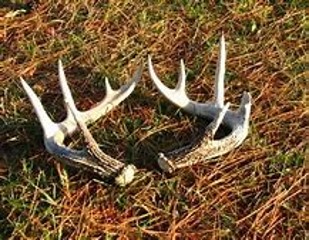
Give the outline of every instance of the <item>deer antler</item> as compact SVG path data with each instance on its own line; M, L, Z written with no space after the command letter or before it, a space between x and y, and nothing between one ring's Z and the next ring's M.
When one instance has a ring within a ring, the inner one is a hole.
M105 80L106 92L106 96L98 105L87 111L81 112L76 107L70 90L68 86L61 61L59 60L58 64L59 78L64 100L67 110L67 116L65 120L59 123L53 122L48 115L38 97L26 82L21 77L21 83L29 98L39 119L44 132L44 141L46 149L52 154L59 156L65 163L74 167L80 167L96 173L102 177L111 177L115 178L115 182L119 185L123 186L129 183L133 180L135 172L135 165L126 165L122 162L113 158L102 152L87 128L86 125L94 122L107 113L129 96L134 89L142 74L142 65L136 71L131 81L117 90L112 89L107 78ZM64 145L64 140L66 136L75 132L79 127L82 132L88 147L82 150L74 150Z
M155 73L150 55L148 59L148 64L150 76L158 90L171 102L187 112L194 115L212 119L212 121L206 129L205 135L200 139L194 141L189 145L165 154L159 152L158 162L163 171L172 172L176 169L192 165L206 159L213 158L224 154L232 150L241 144L248 134L249 121L251 106L251 95L244 91L239 109L236 111L229 110L229 103L224 105L224 79L226 54L224 36L222 35L220 42L220 47L219 58L216 71L215 82L215 96L213 102L200 103L190 100L187 95L185 89L185 84L186 76L184 63L181 59L180 70L178 83L175 89L170 89L163 84ZM214 139L215 134L221 123L231 129L231 133L220 139Z

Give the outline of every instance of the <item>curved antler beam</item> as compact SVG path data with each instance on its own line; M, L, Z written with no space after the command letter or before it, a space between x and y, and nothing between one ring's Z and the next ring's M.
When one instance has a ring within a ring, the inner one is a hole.
M186 74L183 59L180 63L180 70L179 79L175 89L170 89L163 84L155 72L150 55L148 58L148 64L150 76L158 90L171 102L187 112L193 115L202 117L212 119L210 125L206 127L205 135L200 139L195 140L190 144L181 148L164 154L159 152L158 162L163 171L170 172L176 171L176 169L192 165L207 159L213 158L227 153L231 151L242 143L248 134L250 112L251 110L251 95L244 91L239 109L236 111L229 110L229 103L224 105L224 80L226 53L224 36L222 35L220 42L219 58L216 71L215 82L215 96L213 101L204 103L200 103L190 100L187 95L185 89ZM214 139L215 134L221 123L231 129L231 133L220 139Z
M31 102L42 126L44 134L44 143L47 150L52 154L59 156L67 164L78 168L82 168L95 173L105 178L110 177L114 178L117 184L123 186L129 183L133 180L136 169L134 165L126 165L122 162L113 158L101 151L98 145L87 128L87 124L93 123L98 119L106 114L119 104L131 94L141 77L142 71L142 66L140 66L133 76L132 80L117 90L112 89L107 79L105 80L106 90L106 94L104 98L98 105L87 111L79 111L76 107L64 73L61 61L59 60L58 64L59 78L64 100L67 110L67 117L64 121L57 123L53 122L48 115L38 97L27 83L21 77L21 83ZM76 131L79 127L84 136L87 145L86 149L76 150L70 148L64 145L64 139L70 134Z

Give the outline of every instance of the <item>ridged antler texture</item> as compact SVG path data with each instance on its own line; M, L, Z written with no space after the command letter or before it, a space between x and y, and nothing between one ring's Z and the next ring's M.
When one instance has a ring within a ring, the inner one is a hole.
M86 126L94 122L98 119L106 114L129 96L134 89L142 74L142 66L136 71L131 81L117 90L112 89L107 78L105 79L106 94L103 100L90 110L86 111L79 111L76 107L64 73L61 61L59 59L58 67L60 84L67 111L67 116L64 121L57 123L53 122L48 115L38 97L26 82L21 78L22 85L28 96L32 104L43 129L44 135L44 143L47 150L52 154L59 156L67 164L77 168L82 168L95 173L105 178L113 177L118 185L125 185L129 183L133 180L135 171L134 165L128 165L111 157L100 150L99 146L93 138ZM74 150L64 145L64 139L75 131L79 128L83 134L88 147L82 150Z
M239 109L235 111L229 110L229 103L224 104L224 80L226 53L224 36L222 35L220 42L219 59L217 65L215 80L215 96L213 101L204 103L200 103L190 100L187 95L185 89L185 84L186 76L184 63L181 59L180 66L180 71L178 83L175 89L171 89L165 86L158 77L154 70L150 55L148 59L148 66L150 76L158 90L171 102L187 112L193 115L211 119L212 121L206 128L205 134L202 138L195 140L190 144L181 148L164 154L159 152L158 162L161 168L167 172L172 172L177 169L184 167L212 158L228 153L242 143L246 137L248 133L250 112L251 108L251 95L244 91ZM213 138L221 123L232 130L227 135L219 139Z

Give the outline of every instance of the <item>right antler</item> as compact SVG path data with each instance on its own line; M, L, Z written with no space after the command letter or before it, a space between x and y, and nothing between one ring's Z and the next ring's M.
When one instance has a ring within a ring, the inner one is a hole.
M131 81L117 90L112 89L107 78L105 80L106 92L106 96L98 105L87 111L81 112L76 107L70 90L66 80L61 61L59 59L58 67L60 84L64 98L64 100L67 110L67 118L63 121L59 123L53 122L49 117L37 96L27 83L21 77L21 82L31 102L38 117L44 132L44 141L46 149L52 154L59 156L65 163L74 167L80 167L92 172L96 173L102 177L113 177L118 185L124 186L133 180L135 172L135 165L126 165L122 162L111 157L101 151L98 145L87 128L86 125L94 122L107 113L129 96L134 89L142 74L142 67L141 65L135 73ZM76 131L79 127L82 132L88 147L82 150L74 150L64 145L64 139L70 134Z
M194 164L201 161L222 155L232 150L241 144L244 140L248 133L251 104L251 95L244 91L240 106L237 111L233 111L229 110L229 103L224 105L224 84L225 64L226 56L224 36L222 35L220 42L220 47L219 60L217 66L215 81L215 97L213 102L200 103L190 100L187 95L185 89L185 83L186 77L184 64L182 60L178 83L175 89L170 89L163 84L155 73L152 63L151 58L148 59L148 64L150 76L158 90L170 101L182 109L191 114L211 119L212 121L207 127L203 138L195 140L189 145L165 154L159 152L158 162L163 171L172 172L177 169ZM231 129L230 133L220 139L215 139L215 134L221 123Z

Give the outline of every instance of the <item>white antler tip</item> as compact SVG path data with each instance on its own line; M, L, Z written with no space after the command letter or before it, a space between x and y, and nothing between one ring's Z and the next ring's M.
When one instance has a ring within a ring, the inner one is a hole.
M20 76L20 80L22 85L24 89L31 101L32 102L36 103L37 102L39 101L38 98L31 88L25 80L21 77Z
M61 59L58 59L58 66L60 67L61 65L61 68L63 64L62 63Z
M155 75L154 68L152 63L152 59L150 55L148 55L148 62L147 60L149 72L151 77L152 77L156 78L156 73Z
M185 68L184 61L182 58L180 61L181 68Z
M148 63L150 61L151 63L151 55L149 53L148 58Z
M220 42L224 44L225 42L224 32L222 32L220 40Z
M184 61L182 58L180 62L181 68L181 76L183 80L184 78L184 81L186 77L185 66Z
M32 96L31 92L32 94L32 89L31 88L25 80L21 77L20 76L20 80L23 87L30 99L31 99L31 94Z
M58 60L58 73L60 80L61 81L65 81L65 75L62 62L59 58Z
M112 91L113 93L113 90L107 77L105 77L105 85L106 93L107 95L111 93Z
M180 71L179 76L178 83L176 87L176 89L180 91L181 92L185 92L185 86L186 78L185 67L183 59L181 59L180 62Z
M61 60L62 59L58 59L58 73L61 81L61 78L65 78L64 69L63 68L63 64Z
M20 80L24 89L27 87L25 86L29 86L28 85L25 80L21 77L20 76Z

